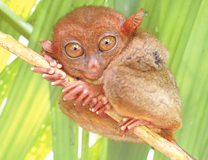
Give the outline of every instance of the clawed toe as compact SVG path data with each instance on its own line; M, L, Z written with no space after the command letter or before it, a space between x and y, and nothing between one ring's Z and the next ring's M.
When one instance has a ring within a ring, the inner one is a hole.
M103 115L106 116L108 115L104 112L107 110L111 109L111 106L109 102L108 101L107 97L106 97L102 94L98 96L94 98L93 98L90 104L90 111L94 112L99 115Z
M155 127L154 126L151 122L144 120L130 118L126 117L127 118L123 118L123 119L119 124L120 130L121 128L120 133L120 135L123 136L126 134L132 134L135 128L139 126L145 126L151 128Z

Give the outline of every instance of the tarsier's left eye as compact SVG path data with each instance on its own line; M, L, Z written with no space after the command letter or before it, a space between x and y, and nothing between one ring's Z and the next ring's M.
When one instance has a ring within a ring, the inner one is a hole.
M102 51L107 51L111 49L115 46L116 42L116 38L112 36L107 36L109 37L105 37L102 39L101 40L99 43L99 49Z
M84 53L82 48L79 44L75 43L70 43L65 46L65 50L66 54L72 58L76 58L82 56L83 54Z

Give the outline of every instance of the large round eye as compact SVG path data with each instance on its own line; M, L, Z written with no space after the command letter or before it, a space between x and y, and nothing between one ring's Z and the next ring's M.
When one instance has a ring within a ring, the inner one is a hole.
M79 57L83 55L83 50L81 46L79 44L75 43L70 43L65 46L65 51L67 54L69 56L73 58L75 58Z
M115 37L111 36L107 36L109 37L105 37L102 39L101 40L99 44L99 49L102 51L107 51L111 49L115 46L116 42L116 41Z

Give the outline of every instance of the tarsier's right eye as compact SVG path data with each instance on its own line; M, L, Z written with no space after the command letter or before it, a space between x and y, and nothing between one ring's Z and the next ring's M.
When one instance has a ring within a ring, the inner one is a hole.
M68 56L72 58L76 58L82 56L84 52L82 48L79 44L75 43L70 43L65 46L65 51Z

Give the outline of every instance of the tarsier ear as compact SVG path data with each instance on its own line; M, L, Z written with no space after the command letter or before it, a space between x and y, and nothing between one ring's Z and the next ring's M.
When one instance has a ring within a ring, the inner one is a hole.
M57 48L54 44L54 43L47 39L39 42L41 43L43 49L42 50L41 52L46 51L44 52L51 54L49 55L54 55L52 54L57 53Z
M137 12L130 16L123 24L120 28L120 30L122 33L123 34L128 37L135 33L140 25L141 25L142 21L144 17L143 8L140 8Z

